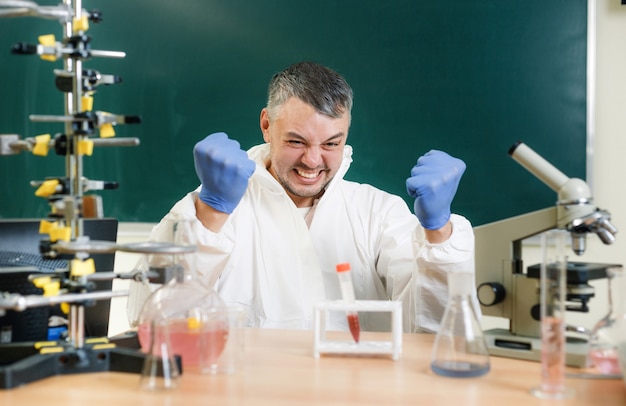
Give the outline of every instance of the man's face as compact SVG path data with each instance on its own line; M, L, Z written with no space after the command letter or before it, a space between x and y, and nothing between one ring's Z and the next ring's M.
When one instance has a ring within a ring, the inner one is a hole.
M298 208L312 206L314 200L322 195L325 187L336 174L340 166L350 123L350 115L346 114L339 118L332 118L319 113L311 106L297 98L292 97L280 107L276 120L270 122L266 109L262 109L260 122L265 142L270 143L270 158L269 171L285 189Z

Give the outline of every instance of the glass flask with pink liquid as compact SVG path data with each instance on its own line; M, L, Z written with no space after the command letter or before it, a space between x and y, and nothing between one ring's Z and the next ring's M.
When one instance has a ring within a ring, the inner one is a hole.
M181 253L173 254L152 254L148 259L150 266L163 271L170 279L149 296L143 306L138 322L138 336L142 351L147 352L154 346L153 340L159 339L159 334L154 334L155 326L166 323L172 353L181 357L183 370L197 370L200 362L200 357L215 359L219 358L226 345L229 334L229 324L222 311L226 306L215 290L205 285L198 277L196 266L197 259L195 250L181 249ZM159 227L166 227L165 236L161 236L181 247L195 246L196 236L194 230L195 222L191 220L165 220Z

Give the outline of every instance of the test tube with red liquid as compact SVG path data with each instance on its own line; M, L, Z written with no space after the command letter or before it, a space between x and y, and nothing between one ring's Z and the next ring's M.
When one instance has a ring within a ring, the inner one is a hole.
M336 265L336 269L344 302L349 303L355 302L355 297L351 273L351 268L349 263L341 263ZM356 343L359 343L360 329L359 319L357 311L353 310L346 311L347 319L350 331Z

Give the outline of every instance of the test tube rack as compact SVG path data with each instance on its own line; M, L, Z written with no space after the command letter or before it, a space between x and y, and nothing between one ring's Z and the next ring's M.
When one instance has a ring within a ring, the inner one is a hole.
M359 300L349 303L340 300L320 302L314 305L314 343L313 354L315 358L319 358L321 354L328 354L381 355L390 356L394 361L400 358L402 351L402 303L398 301ZM331 340L327 338L328 321L331 312L347 312L345 311L368 312L389 312L391 317L391 328L389 340L363 340L356 343L351 338L344 340L335 339Z

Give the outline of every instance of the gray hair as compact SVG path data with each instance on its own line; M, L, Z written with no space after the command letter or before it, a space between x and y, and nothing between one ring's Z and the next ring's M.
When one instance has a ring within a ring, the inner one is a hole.
M351 112L353 100L353 93L351 88L343 77L333 70L313 62L301 62L290 66L284 70L274 75L269 83L267 109L270 120L276 119L279 107L291 97L296 97L315 108L317 112L335 119Z

